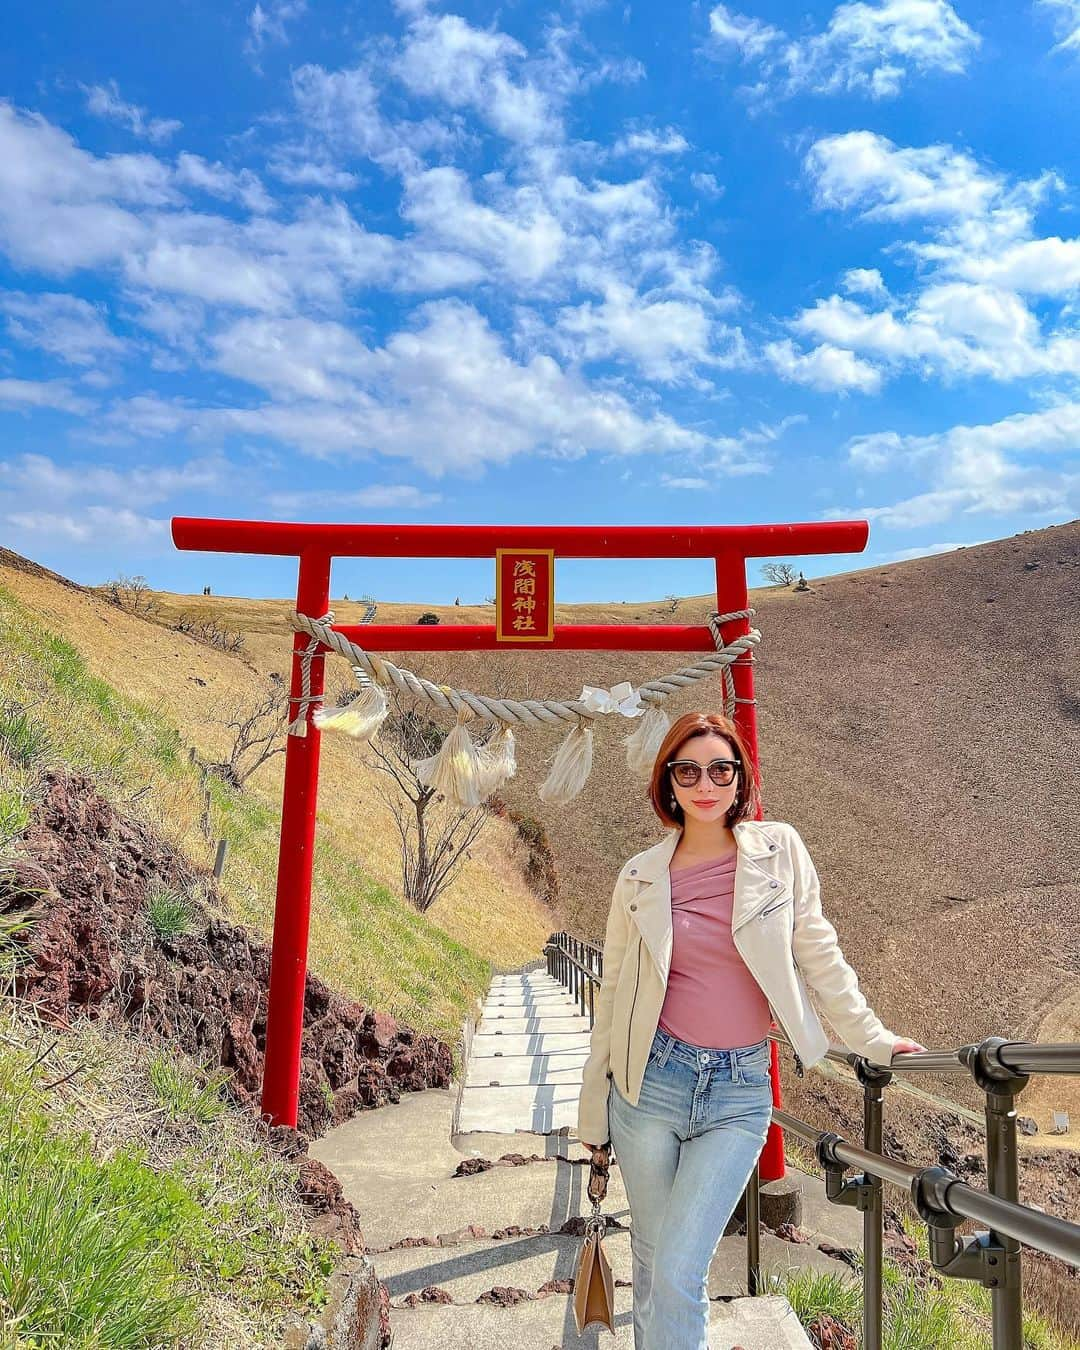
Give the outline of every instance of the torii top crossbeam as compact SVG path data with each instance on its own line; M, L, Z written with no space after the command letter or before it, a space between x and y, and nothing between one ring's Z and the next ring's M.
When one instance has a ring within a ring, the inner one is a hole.
M490 557L509 540L524 549L551 548L562 558L716 558L731 553L744 558L857 552L865 548L869 532L866 520L758 525L703 526L465 525L316 524L174 517L171 534L178 549L296 556L318 551L330 556L407 557Z
M175 517L171 534L177 549L296 557L299 561L296 611L315 619L329 608L331 562L334 557L498 557L499 550L550 551L552 558L712 559L715 565L718 612L730 614L747 609L745 559L862 552L868 542L868 521L845 521L747 525L655 526L409 524L316 524ZM297 1125L320 740L318 726L308 720L304 735L289 735L287 741L262 1101L263 1110L273 1124ZM615 624L603 625L555 625L539 640L544 650L714 650L714 638L707 626ZM493 625L332 625L371 651L495 649L509 639ZM735 718L758 767L752 664L739 658L729 666L737 699ZM759 1162L762 1180L784 1176L782 1135L774 1123ZM299 631L295 634L290 707L310 713L311 701L302 702L302 654L309 640ZM309 696L318 699L325 688L322 656L328 649L321 646L309 670ZM726 621L728 642L749 632L748 617ZM780 1105L777 1048L773 1041L773 1104Z

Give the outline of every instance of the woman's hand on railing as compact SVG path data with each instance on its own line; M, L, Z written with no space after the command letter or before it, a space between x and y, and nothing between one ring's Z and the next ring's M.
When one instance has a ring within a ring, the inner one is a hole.
M900 1053L914 1053L927 1051L927 1047L913 1040L898 1038L895 1043L893 1049L893 1055Z

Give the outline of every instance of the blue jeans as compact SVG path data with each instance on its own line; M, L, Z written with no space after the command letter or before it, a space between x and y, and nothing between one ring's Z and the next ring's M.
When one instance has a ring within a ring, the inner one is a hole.
M771 1117L770 1043L767 1039L748 1047L709 1050L677 1039L657 1027L636 1107L609 1082L609 1134L630 1203L634 1340L635 1350L708 1350L708 1314L707 1275L712 1256L764 1146Z

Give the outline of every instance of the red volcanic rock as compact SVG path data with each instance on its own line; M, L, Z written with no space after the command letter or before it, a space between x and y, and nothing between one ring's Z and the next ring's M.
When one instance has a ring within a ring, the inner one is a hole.
M401 1300L401 1306L414 1307L424 1304L452 1304L454 1300L448 1292L436 1286L428 1286L418 1293L410 1293Z
M573 1291L575 1281L571 1278L564 1279L551 1279L538 1288L536 1295L537 1299L553 1294L570 1295Z
M88 1016L135 1020L141 1032L169 1042L197 1061L231 1071L228 1089L239 1103L259 1112L271 950L242 928L211 916L196 903L193 931L172 937L157 937L146 918L147 897L155 886L178 890L189 896L202 886L213 892L213 878L137 821L120 816L86 776L49 773L44 798L20 844L24 854L0 877L0 914L26 915L36 921L20 934L29 959L18 973L16 994L34 1002L46 1017L63 1021L73 1009ZM400 1100L401 1092L451 1084L452 1056L449 1045L338 994L310 973L306 980L298 1130L309 1139L361 1110Z
M858 1350L858 1343L854 1334L843 1324L829 1314L821 1314L809 1322L809 1330L820 1350Z
M344 1196L341 1184L333 1173L316 1159L305 1157L299 1161L296 1189L300 1198L310 1211L306 1226L315 1234L336 1241L347 1256L366 1252L358 1211Z
M477 1297L476 1302L490 1304L503 1307L513 1306L521 1302L533 1300L536 1296L524 1289L513 1287L505 1287L499 1286L483 1293Z
M493 1164L490 1160L479 1157L462 1160L452 1175L456 1177L473 1175L491 1169Z

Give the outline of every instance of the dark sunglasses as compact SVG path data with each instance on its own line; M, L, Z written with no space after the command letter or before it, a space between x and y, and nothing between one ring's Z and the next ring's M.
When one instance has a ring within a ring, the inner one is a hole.
M690 788L696 786L701 779L703 766L696 761L688 759L668 760L666 766L671 772L672 778L681 787ZM705 767L712 783L718 786L728 786L735 780L740 761L720 758L711 761Z

